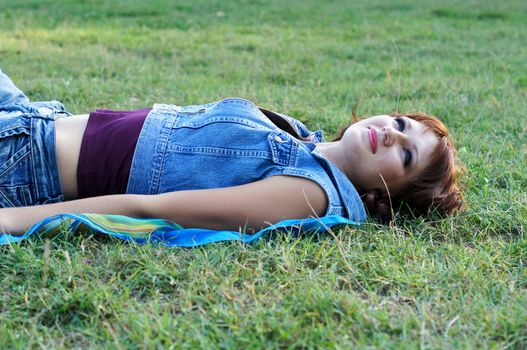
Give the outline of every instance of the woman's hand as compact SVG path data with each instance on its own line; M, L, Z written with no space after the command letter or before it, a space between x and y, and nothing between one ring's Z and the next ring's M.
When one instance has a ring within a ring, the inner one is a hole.
M14 235L20 235L24 233L25 232L15 232L13 225L12 225L9 212L10 212L11 208L3 208L1 209L0 210L0 234L5 234L3 233Z
M34 207L27 207L23 208L4 208L0 209L0 234L8 234L14 236L20 236L24 234L32 225L30 221L23 219L23 216L29 216L28 213L35 210Z
M140 217L142 213L142 204L146 196L138 195L111 195L50 204L36 206L0 209L0 232L7 233L14 235L22 235L35 224L44 219L55 215L67 213L86 213L109 214L124 215L134 217Z

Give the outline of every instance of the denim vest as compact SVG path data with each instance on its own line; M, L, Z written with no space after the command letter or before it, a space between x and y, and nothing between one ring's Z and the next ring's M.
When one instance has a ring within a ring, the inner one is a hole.
M272 123L257 106L247 100L236 98L229 98L218 102L184 107L173 105L156 104L147 117L140 134L133 158L128 185L127 193L140 194L155 194L183 190L218 188L247 184L276 175L286 175L302 177L314 181L324 189L329 202L326 215L340 215L358 222L365 221L366 217L364 206L354 186L336 166L322 156L314 145L298 140ZM315 143L323 141L321 131L311 132L299 121L293 118L280 115L293 125L300 135L311 138Z

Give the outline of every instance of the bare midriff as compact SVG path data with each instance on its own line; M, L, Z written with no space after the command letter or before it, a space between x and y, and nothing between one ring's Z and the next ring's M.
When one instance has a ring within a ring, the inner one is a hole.
M83 136L87 125L89 114L83 114L57 119L55 123L55 142L60 178L61 183L65 200L72 200L78 198L77 177L77 169L82 141Z

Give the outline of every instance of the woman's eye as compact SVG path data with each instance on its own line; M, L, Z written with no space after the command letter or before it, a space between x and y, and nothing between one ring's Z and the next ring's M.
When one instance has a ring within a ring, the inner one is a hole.
M403 152L404 163L404 167L406 167L411 163L411 159L412 155L410 151L406 149L404 149Z
M397 121L399 131L404 131L405 127L404 120L402 118L398 117L399 118L395 118L396 123Z

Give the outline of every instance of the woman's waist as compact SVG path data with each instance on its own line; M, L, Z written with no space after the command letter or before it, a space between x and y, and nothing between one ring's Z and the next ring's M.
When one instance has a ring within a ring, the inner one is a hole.
M55 122L55 138L56 152L61 183L65 200L70 200L78 198L77 175L77 169L82 141L87 124L89 115L85 114L82 115L76 115L64 118L57 119Z

